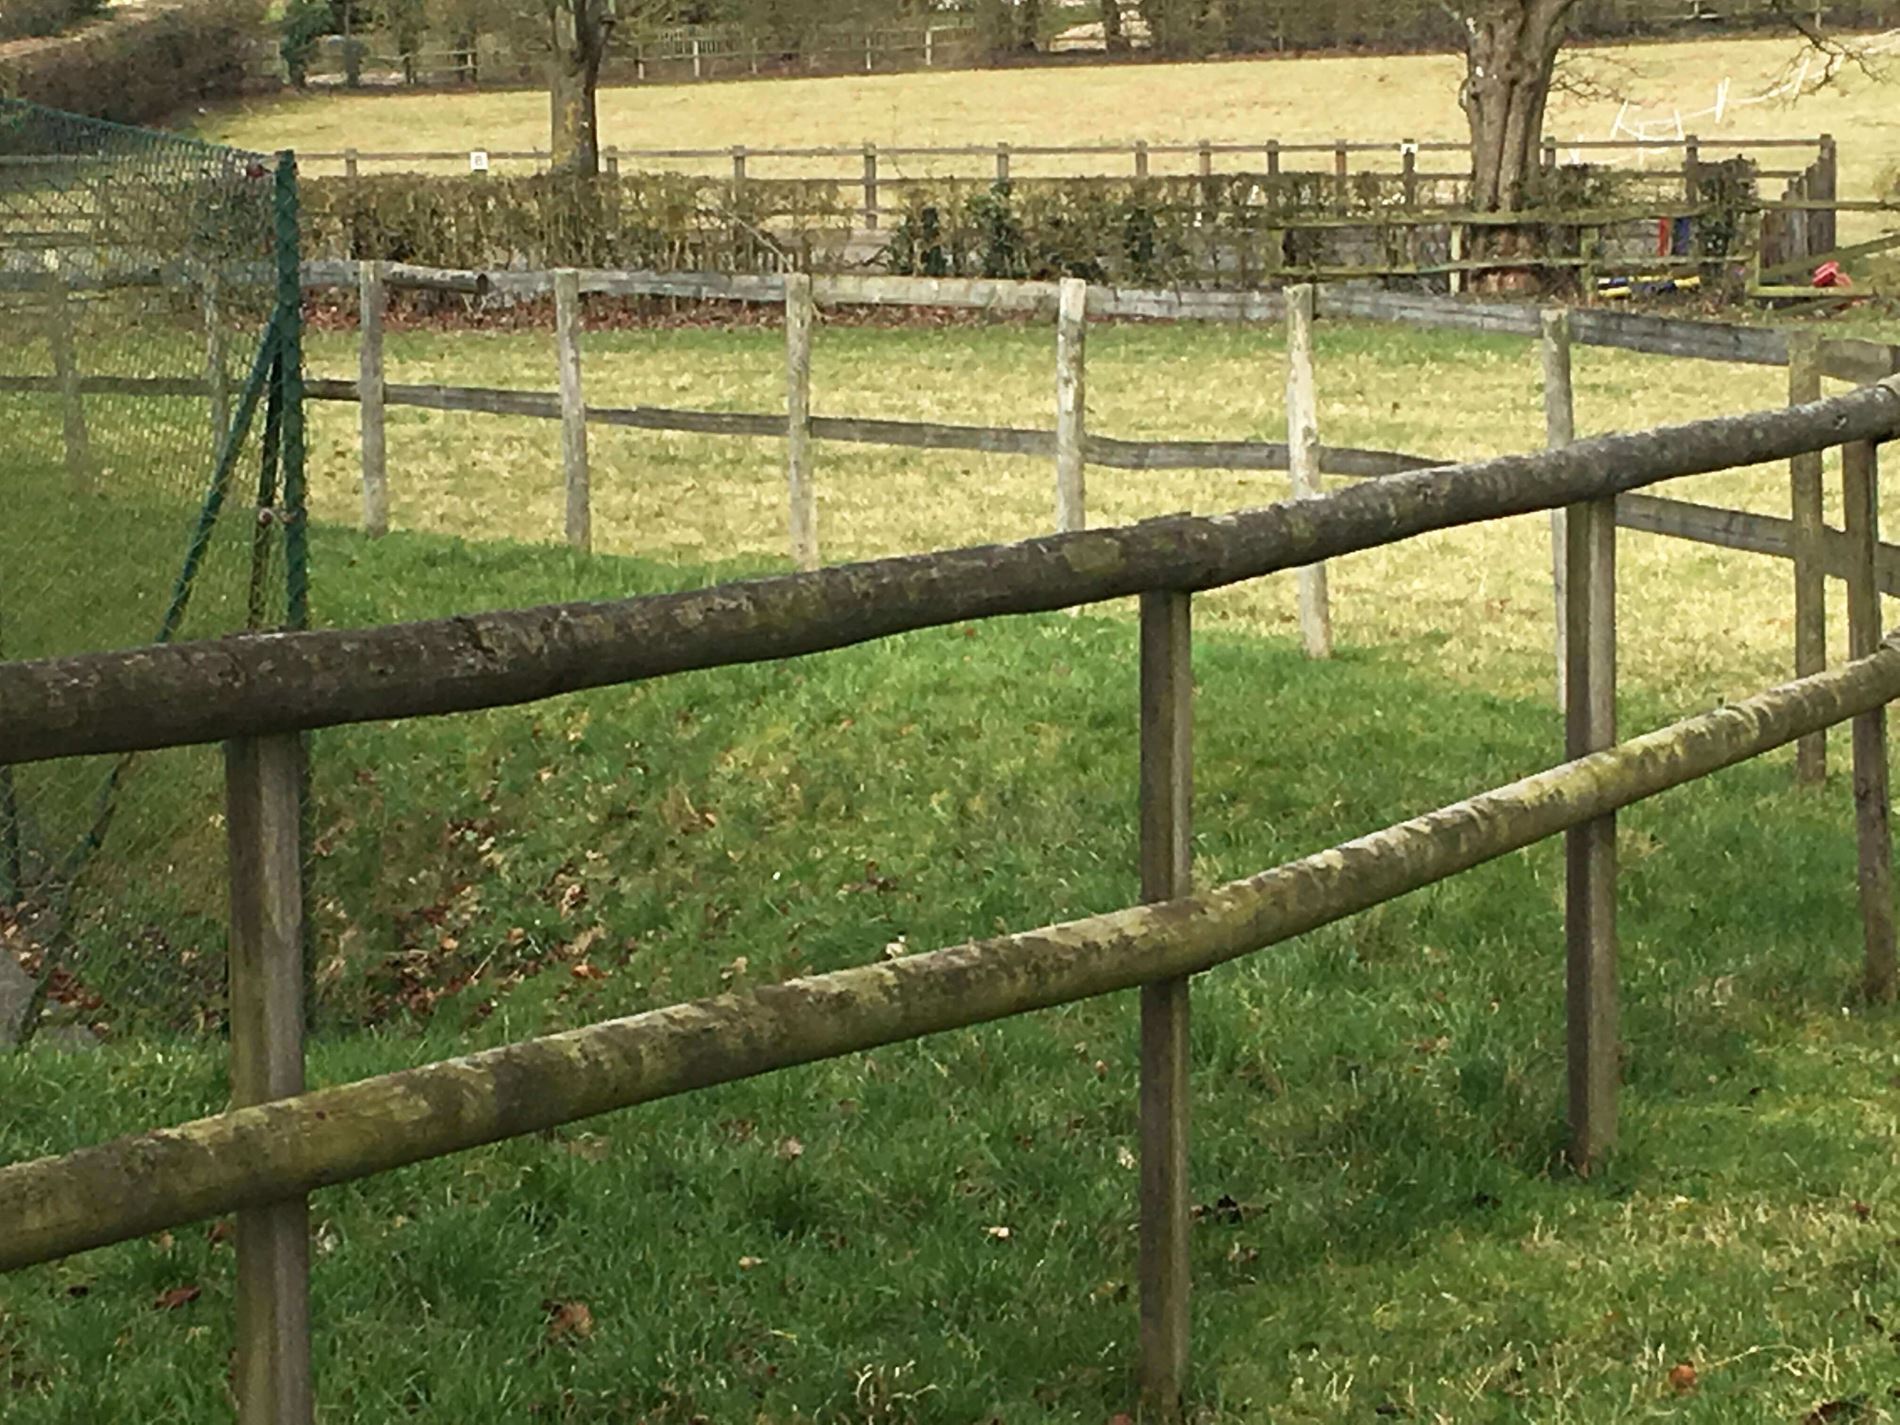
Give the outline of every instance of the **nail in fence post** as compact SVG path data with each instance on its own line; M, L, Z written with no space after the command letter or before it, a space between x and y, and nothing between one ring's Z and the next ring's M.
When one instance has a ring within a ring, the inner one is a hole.
M811 275L804 273L788 273L785 278L785 320L787 351L787 451L790 553L795 566L802 570L817 569L819 562L816 503L811 434L811 353L814 312Z
M1616 1139L1618 1043L1615 816L1608 814L1566 832L1566 939L1570 1162L1586 1174ZM1566 756L1573 759L1614 745L1616 737L1616 531L1614 498L1572 504L1566 512Z
M1059 532L1080 530L1086 528L1085 463L1086 416L1085 363L1087 283L1081 279L1069 278L1061 282L1057 328L1056 411L1056 527Z
M562 416L562 448L565 483L565 534L568 544L583 553L591 551L590 473L579 334L581 322L578 271L563 268L552 274L556 307L556 337Z
M1555 450L1571 444L1575 437L1569 312L1559 309L1543 311L1541 348L1547 447ZM1554 608L1554 632L1557 702L1559 709L1566 708L1566 624L1565 601L1567 553L1565 510L1558 508L1550 511Z
M1319 494L1319 438L1313 348L1315 289L1310 283L1286 288L1288 374L1286 394L1289 470L1294 498ZM1310 658L1330 658L1333 649L1326 567L1321 563L1303 567L1297 572L1299 620L1304 649Z
M1178 1422L1189 1351L1189 979L1182 977L1144 985L1141 996L1139 1303L1140 1327L1140 1383L1145 1419ZM1186 592L1150 591L1140 599L1140 875L1142 900L1155 903L1188 895L1191 887L1192 717L1191 600Z
M304 990L301 821L302 745L298 734L229 741L225 747L231 902L229 981L231 1098L234 1107L245 1107L303 1093ZM304 1198L239 1211L236 1224L236 1385L239 1425L306 1425L314 1419L310 1340L308 1208Z
M1826 583L1823 498L1823 453L1818 450L1797 455L1790 459L1791 504L1792 508L1795 629L1794 663L1797 677L1811 676L1826 669ZM1818 400L1824 395L1817 337L1811 333L1794 333L1789 338L1789 405L1794 406ZM1798 740L1796 755L1796 783L1816 786L1826 780L1827 735L1824 730Z
M384 320L386 305L386 269L380 261L364 261L359 264L360 341L358 391L360 416L363 512L365 533L374 538L388 533L389 519L386 454Z
M1869 1001L1886 1002L1895 998L1896 959L1885 707L1855 718L1852 725L1853 781L1859 852L1859 885L1864 937L1864 990ZM1881 642L1881 615L1876 571L1879 546L1877 452L1872 442L1858 442L1842 447L1845 523L1848 553L1847 584L1850 658L1865 658L1878 650Z

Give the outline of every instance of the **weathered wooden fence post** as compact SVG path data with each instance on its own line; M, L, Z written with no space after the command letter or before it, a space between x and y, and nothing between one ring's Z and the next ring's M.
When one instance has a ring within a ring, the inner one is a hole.
M1566 832L1566 936L1570 1162L1585 1174L1616 1139L1618 1043L1615 816L1609 814ZM1613 746L1616 738L1616 514L1614 497L1575 504L1566 512L1566 756L1573 759Z
M1056 410L1056 528L1060 532L1086 528L1085 465L1084 452L1086 433L1086 388L1085 365L1087 284L1082 279L1069 278L1061 281L1057 328Z
M231 741L225 745L231 913L229 964L231 1100L236 1108L298 1095L304 1091L304 993L301 818L302 744L297 734ZM314 1419L309 1320L309 1245L307 1201L296 1198L238 1212L236 1226L236 1390L240 1425L306 1425Z
M1885 708L1881 707L1855 718L1852 725L1853 781L1859 852L1859 885L1864 937L1864 990L1869 1001L1886 1002L1895 998L1896 958ZM1880 593L1876 574L1879 543L1877 453L1873 443L1858 442L1842 447L1845 525L1848 551L1847 584L1850 658L1865 658L1878 650L1881 642Z
M75 337L70 294L65 281L58 272L50 272L47 277L49 305L48 336L55 376L61 399L64 454L68 474L78 491L90 491L92 483L89 437L75 347Z
M1807 677L1826 668L1826 583L1823 494L1823 453L1817 451L1793 456L1790 462L1793 550L1795 636L1794 658L1796 677ZM1817 337L1812 333L1796 333L1789 336L1789 405L1798 405L1821 399L1823 388ZM1826 781L1827 735L1824 730L1798 740L1796 755L1796 783L1815 786Z
M1010 144L1004 142L996 144L995 155L995 180L999 185L1010 182L1012 169Z
M810 274L793 272L785 275L785 320L787 351L787 458L790 554L795 566L803 571L818 568L819 558L815 485L812 463L811 418L811 349L815 311Z
M1289 467L1292 494L1295 498L1319 494L1319 438L1313 343L1315 289L1310 283L1286 288L1288 374L1286 393ZM1303 567L1297 572L1299 621L1304 649L1310 658L1330 658L1333 646L1326 567L1321 563Z
M358 391L360 416L363 514L365 533L372 537L383 537L389 530L386 437L386 371L384 347L384 325L387 297L385 265L377 260L359 263L359 287L360 333Z
M1141 996L1139 1300L1141 1392L1145 1419L1179 1422L1189 1353L1189 979L1182 977L1144 985ZM1192 711L1191 598L1186 592L1150 591L1140 598L1140 890L1144 902L1168 901L1191 893Z
M562 447L565 482L565 534L569 545L583 553L591 551L590 475L579 332L581 326L579 276L575 269L559 269L553 275L556 310L556 335L562 417Z
M863 171L862 176L864 225L868 229L874 230L880 227L878 160L876 144L866 143L863 147Z
M1543 311L1541 349L1547 448L1556 449L1572 443L1575 437L1571 334L1568 311L1560 309ZM1567 707L1567 634L1565 599L1567 555L1566 515L1562 507L1550 510L1554 609L1554 634L1557 706L1561 709Z
M230 426L230 396L227 352L217 270L212 268L206 275L202 292L202 313L205 329L205 377L209 402L209 414L212 437L212 460L217 459Z
M1830 133L1819 136L1817 158L1810 170L1811 176L1806 189L1806 196L1814 201L1832 204L1838 200L1838 150L1836 141ZM1814 252L1829 252L1837 247L1838 209L1830 207L1811 213L1808 234Z

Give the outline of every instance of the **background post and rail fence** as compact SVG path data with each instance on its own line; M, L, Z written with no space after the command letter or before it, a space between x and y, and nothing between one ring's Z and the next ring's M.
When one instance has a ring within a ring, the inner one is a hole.
M614 603L530 609L352 631L291 633L0 665L0 767L225 742L233 920L232 1111L0 1170L0 1269L16 1268L238 1210L240 1419L294 1425L315 1418L308 1321L307 1195L316 1189L701 1087L1142 986L1140 1389L1157 1419L1179 1420L1187 1350L1186 1050L1190 977L1561 833L1568 834L1570 1156L1585 1170L1615 1141L1614 856L1604 853L1617 809L1853 719L1866 994L1884 1000L1895 990L1883 707L1900 694L1900 645L1880 637L1877 571L1877 444L1900 436L1900 376L1843 395L1782 409L1575 443L1541 453L1407 473L1280 505L843 566ZM474 711L706 668L816 653L922 628L1067 607L1141 595L1140 905L1076 921L699 1001L301 1094L302 893L296 843L301 733L358 722ZM1191 598L1197 593L1455 526L1559 508L1568 511L1570 761L1303 859L1197 893L1188 885ZM1616 745L1603 711L1613 697L1614 501L1660 480L1809 455L1838 445L1844 451L1852 661Z

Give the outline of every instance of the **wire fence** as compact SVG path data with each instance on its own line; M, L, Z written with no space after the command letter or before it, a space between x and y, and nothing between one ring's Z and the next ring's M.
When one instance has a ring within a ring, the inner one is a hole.
M0 100L0 496L0 659L44 658L303 622L301 395L297 385L295 170L262 157ZM218 772L211 751L182 749L152 759L100 758L10 771L0 783L0 1036L30 1036L38 1022L83 1024L106 999L164 1016L216 999L222 980L221 823L204 812Z

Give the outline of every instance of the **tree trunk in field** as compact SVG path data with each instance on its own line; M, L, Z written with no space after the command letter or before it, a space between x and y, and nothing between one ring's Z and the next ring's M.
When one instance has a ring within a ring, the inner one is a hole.
M1460 96L1469 126L1473 177L1469 203L1478 211L1514 211L1537 201L1544 119L1557 59L1576 0L1480 0L1452 8L1464 31L1467 71ZM1477 230L1476 255L1481 258L1506 257L1526 252L1530 234L1515 228L1482 228ZM1534 286L1534 273L1494 272L1484 286Z
M1122 21L1121 0L1101 0L1101 13L1104 35L1105 49L1112 53L1124 52L1129 48Z
M556 172L591 177L599 174L599 146L596 101L598 77L611 22L606 19L604 0L554 0L550 13L552 29L549 80L551 107L551 169Z

